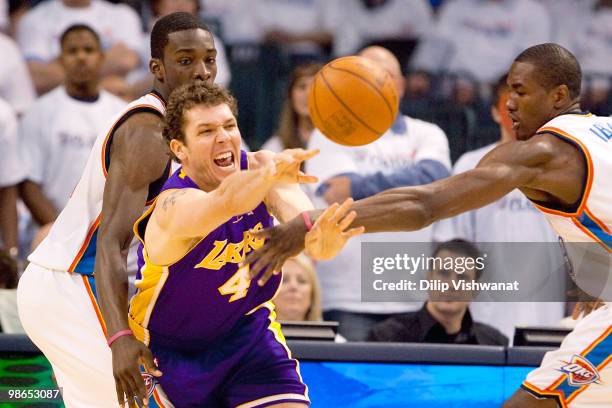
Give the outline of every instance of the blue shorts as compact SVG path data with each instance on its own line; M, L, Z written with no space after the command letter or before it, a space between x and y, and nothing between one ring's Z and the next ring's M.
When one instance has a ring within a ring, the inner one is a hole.
M307 389L301 379L297 360L293 359L286 345L278 323L268 318L271 312L267 307L262 307L251 314L243 317L231 332L202 351L181 351L151 344L150 348L163 375L155 379L149 377L150 407L220 407L241 408L264 407L285 402L300 402L310 406Z

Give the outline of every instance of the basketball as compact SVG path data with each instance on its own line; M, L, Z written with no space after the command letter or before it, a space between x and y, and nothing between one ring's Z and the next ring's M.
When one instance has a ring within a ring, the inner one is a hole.
M336 59L324 66L316 75L309 94L308 105L313 124L329 139L340 144L350 146L359 146L368 144L376 140L390 128L396 118L399 103L396 86L391 76L383 69L377 66L375 62L361 56L348 56Z

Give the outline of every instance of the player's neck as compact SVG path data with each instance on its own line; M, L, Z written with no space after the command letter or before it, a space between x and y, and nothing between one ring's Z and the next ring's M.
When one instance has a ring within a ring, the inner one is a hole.
M431 302L427 302L426 307L428 311L441 326L445 329L446 333L450 334L454 334L458 333L461 329L462 322L465 315L467 309L464 309L462 313L459 313L451 315L441 313L433 306Z
M171 92L166 85L160 82L156 79L155 78L153 85L153 90L154 90L162 97L164 101L168 101L169 96Z
M99 87L97 82L84 83L80 84L66 82L64 85L67 94L71 97L80 100L94 100L98 98L100 93Z

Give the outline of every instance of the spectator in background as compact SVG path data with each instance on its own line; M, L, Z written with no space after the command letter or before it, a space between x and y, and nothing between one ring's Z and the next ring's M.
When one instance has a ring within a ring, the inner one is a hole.
M476 243L552 243L548 245L527 245L521 248L522 256L512 260L512 270L508 271L502 261L505 257L500 254L495 255L497 250L507 252L518 246L505 247L499 246L488 248L488 274L502 277L504 273L511 273L514 278L531 274L530 284L534 286L540 277L544 279L562 267L562 254L557 243L557 237L545 218L519 190L514 190L498 201L476 210L461 214L456 217L441 221L434 225L434 239L439 242L457 238ZM537 292L532 297L533 302L474 302L471 307L472 313L477 320L492 325L504 333L507 337L513 338L515 326L554 326L564 315L564 302L543 302L542 300L563 299L564 278L556 282L552 287L553 293ZM453 175L473 169L487 153L500 144L515 140L512 122L506 106L509 94L505 75L498 80L493 90L494 99L491 108L492 119L499 125L500 138L498 142L464 154L458 160L453 169ZM546 290L551 290L551 286L546 286Z
M24 169L18 159L17 117L11 106L5 101L0 98L0 145L2 148L2 156L0 160L0 249L4 248L13 259L17 259L19 254L18 247L18 223L16 202L18 194L16 185L25 178Z
M13 40L0 32L0 54L2 57L2 62L0 65L0 97L10 104L18 115L22 113L34 102L36 95L27 66L19 49Z
M198 16L199 5L197 0L151 0L151 7L153 14L151 21L149 21L147 32L141 48L141 67L130 76L129 79L131 89L130 93L134 99L143 95L149 90L153 80L153 76L149 69L151 30L158 19L174 12L185 12ZM217 51L217 75L215 83L227 88L231 79L231 73L225 50L224 44L217 36L213 35L213 37Z
M433 14L431 6L427 0L353 0L339 2L338 7L342 7L339 12L340 18L335 19L337 27L334 32L334 54L339 56L353 53L357 50L370 44L388 40L411 40L415 41L423 37L428 33L433 22Z
M339 20L338 8L341 2L326 0L260 0L253 4L256 22L262 31L262 42L277 43L290 58L293 66L298 63L305 61L325 59L333 41L333 31Z
M508 338L493 327L474 321L470 313L470 295L463 291L456 291L451 283L450 289L444 292L429 290L429 299L418 312L414 312L390 318L376 325L368 336L368 341L387 342L407 342L461 344L490 345L508 346ZM478 250L469 242L461 240L455 240L439 244L433 254L435 258L452 259L469 257L474 259L481 256ZM426 279L449 283L454 280L478 281L482 275L483 269L468 268L462 273L451 270L434 269L427 272Z
M0 332L5 333L24 333L18 316L16 298L16 290L18 279L18 270L16 261L7 251L0 249Z
M273 301L278 320L285 321L322 321L321 302L321 296L320 289L313 261L304 254L301 254L296 257L288 259L283 268L283 281L280 289Z
M20 136L20 157L26 172L26 180L20 184L21 195L35 222L42 227L41 234L45 233L67 202L72 191L79 179L96 138L107 124L108 120L120 111L126 104L123 100L105 91L100 89L101 71L104 59L98 34L90 27L85 25L74 25L67 28L60 38L61 52L58 62L65 73L63 85L44 95L26 112L21 121L19 132Z
M456 83L453 90L460 103L471 103L477 98L478 82L488 86L505 73L515 56L524 49L532 45L549 41L551 34L551 23L547 10L534 0L456 0L446 2L442 5L438 19L431 33L419 47L411 65L413 70L421 72L409 78L409 84L418 88L409 90L410 94L428 92L430 85L428 74L450 73L457 75L462 79Z
M318 63L309 63L298 65L293 71L288 83L287 92L276 133L262 146L262 150L269 150L275 152L280 152L285 149L294 148L305 148L314 129L308 109L308 94L316 73L321 69L323 65Z
M390 130L373 143L358 147L339 146L323 136L318 130L314 131L308 144L309 149L320 149L320 154L306 163L306 173L319 177L320 183L313 186L320 196L314 198L317 207L325 207L330 203L342 201L349 196L357 199L366 197L391 187L423 184L449 176L450 162L448 142L443 131L436 125L404 116L400 114ZM360 243L366 241L398 241L429 242L433 239L430 227L420 231L405 233L383 233L357 237L349 241L337 257L331 260L317 263L317 268L322 287L324 318L340 322L339 333L349 340L357 341L364 340L373 325L395 314L415 310L421 305L414 302L360 302ZM388 71L395 80L400 99L404 92L404 80L397 59L388 51L380 47L369 47L361 52L362 56L371 59Z
M116 94L124 96L128 90L123 78L140 64L140 57L138 52L141 48L143 39L140 19L134 10L124 4L113 4L103 0L46 0L27 12L19 23L17 31L17 40L27 62L38 93L42 94L62 83L65 73L58 59L60 53L59 38L68 27L75 24L85 24L93 28L100 37L105 56L101 72L104 79L104 86Z

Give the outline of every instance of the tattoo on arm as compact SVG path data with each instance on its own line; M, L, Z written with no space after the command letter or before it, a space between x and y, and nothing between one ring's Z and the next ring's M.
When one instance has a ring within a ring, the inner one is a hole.
M170 193L167 197L166 196L162 204L162 208L165 212L170 206L173 206L176 202L177 197L178 197L186 193L187 191L183 189Z

